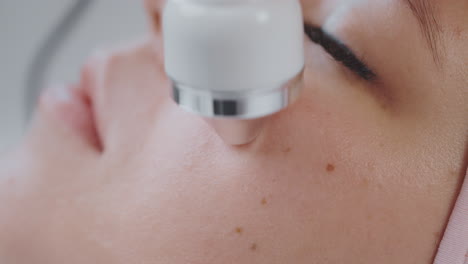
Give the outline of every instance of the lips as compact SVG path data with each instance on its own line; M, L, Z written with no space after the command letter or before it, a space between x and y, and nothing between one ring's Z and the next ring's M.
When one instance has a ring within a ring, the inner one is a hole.
M58 85L50 87L42 95L40 101L40 105L44 106L47 110L51 114L68 128L72 133L76 135L85 143L97 151L101 152L103 149L101 138L98 132L95 113L94 114L93 100L91 96L92 87L92 76L93 74L90 65L86 65L82 70L81 79L79 83L75 85Z

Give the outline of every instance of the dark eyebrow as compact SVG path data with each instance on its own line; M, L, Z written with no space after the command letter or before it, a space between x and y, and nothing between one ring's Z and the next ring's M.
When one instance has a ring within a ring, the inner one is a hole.
M411 10L414 15L417 19L419 23L422 32L428 44L430 50L433 56L434 61L437 65L441 65L440 50L440 42L441 28L436 18L435 9L434 5L432 0L402 0Z

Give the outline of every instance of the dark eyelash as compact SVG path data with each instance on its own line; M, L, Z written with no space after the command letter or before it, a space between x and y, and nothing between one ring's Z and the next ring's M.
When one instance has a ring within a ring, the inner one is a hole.
M349 48L343 43L331 35L323 31L321 28L305 24L304 26L305 32L311 41L321 46L337 61L341 63L348 68L358 75L362 78L368 81L372 81L376 79L377 75L364 63L354 54L350 48Z

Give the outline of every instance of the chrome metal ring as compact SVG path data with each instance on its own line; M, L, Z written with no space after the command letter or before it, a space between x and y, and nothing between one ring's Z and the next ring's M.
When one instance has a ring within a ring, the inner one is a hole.
M173 100L186 110L206 117L215 118L244 119L254 119L264 117L278 112L285 108L297 99L300 93L302 87L303 71L283 85L272 90L248 92L243 93L237 92L226 92L212 91L195 88L172 80L173 94Z

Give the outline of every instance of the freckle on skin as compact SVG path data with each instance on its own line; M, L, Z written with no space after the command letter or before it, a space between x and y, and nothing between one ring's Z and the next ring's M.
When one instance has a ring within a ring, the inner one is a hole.
M265 199L264 197L261 201L262 206L263 205L266 205L267 203L266 197Z
M328 164L326 168L327 172L333 172L335 170L335 166L332 164Z
M257 249L257 244L255 243L253 243L250 248L252 251L256 251Z
M240 235L243 233L243 228L241 227L236 227L235 232Z
M284 149L283 148L283 153L290 153L292 149L290 148L292 147L288 147Z
M369 180L366 178L365 177L362 181L362 185L365 187L368 187L369 185Z
M457 27L454 31L456 37L459 38L460 38L462 34L462 30L461 27Z

